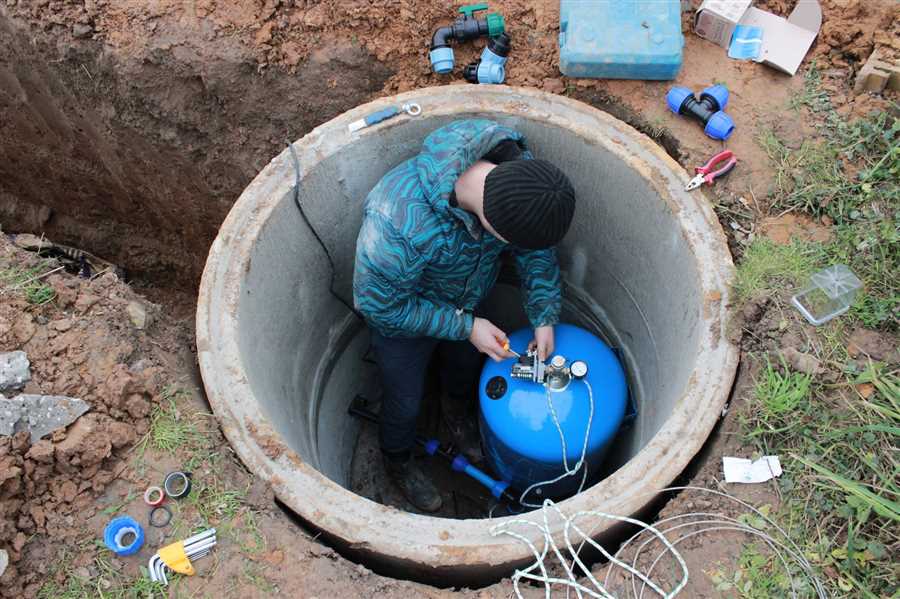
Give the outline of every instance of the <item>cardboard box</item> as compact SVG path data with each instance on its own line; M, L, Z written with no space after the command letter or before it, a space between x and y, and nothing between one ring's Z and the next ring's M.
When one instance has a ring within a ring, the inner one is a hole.
M761 53L756 61L791 75L795 74L816 37L821 26L822 18L821 9L817 0L799 0L787 19L775 15L752 7L748 8L740 22L743 25L757 26L763 28L763 37Z
M822 16L818 0L799 0L787 19L775 15L751 6L752 0L704 0L695 16L695 33L727 49L731 42L732 35L737 24L759 27L763 28L761 55L755 60L791 75L795 74L818 33L821 26Z
M734 29L752 3L752 0L704 0L695 15L694 30L701 37L711 41L727 49L730 43Z

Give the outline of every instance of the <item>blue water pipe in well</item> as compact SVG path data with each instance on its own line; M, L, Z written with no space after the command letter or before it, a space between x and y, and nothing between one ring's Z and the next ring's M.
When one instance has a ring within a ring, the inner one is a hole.
M525 351L533 333L530 329L520 330L509 336L511 348L523 356L498 362L488 361L482 370L479 393L481 435L489 465L499 477L521 493L536 483L554 479L564 473L562 437L565 441L567 466L573 469L581 457L587 435L585 458L589 482L599 468L608 449L626 417L629 401L625 371L613 350L597 336L576 326L561 323L555 327L555 354L544 364ZM539 503L541 497L564 497L576 492L584 473L580 472L528 495L527 502Z

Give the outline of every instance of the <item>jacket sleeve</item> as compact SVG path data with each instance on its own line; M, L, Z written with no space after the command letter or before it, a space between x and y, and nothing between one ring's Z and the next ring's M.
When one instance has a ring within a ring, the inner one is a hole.
M407 337L424 336L463 341L470 336L474 317L469 312L459 312L452 306L438 304L418 294L419 282L427 262L408 239L399 232L386 218L376 213L366 213L357 243L353 288L355 305L370 325L388 336Z
M555 325L559 322L562 300L560 271L555 247L541 250L531 250L517 249L513 251L516 267L523 286L526 314L533 328Z

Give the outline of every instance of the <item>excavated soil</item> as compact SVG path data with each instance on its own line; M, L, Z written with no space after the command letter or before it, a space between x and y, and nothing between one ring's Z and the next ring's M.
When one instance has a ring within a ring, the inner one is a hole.
M93 545L110 513L143 511L138 492L190 458L137 451L152 412L172 384L191 391L177 404L186 412L207 412L196 370L190 320L195 290L209 245L227 211L248 182L283 146L318 124L372 98L429 85L461 83L458 72L448 79L431 73L426 54L432 31L453 19L453 9L429 2L271 0L240 2L158 0L151 3L61 0L7 1L0 11L0 220L6 233L29 232L90 251L126 268L133 285L109 273L90 280L60 273L46 279L57 295L54 302L37 308L16 292L0 295L0 351L24 349L31 359L33 379L25 391L83 398L92 409L70 427L32 445L24 435L0 439L0 547L8 551L12 562L0 579L0 597L32 597L47 580L64 584L64 573L53 566L64 556L80 576L103 587L103 574L94 570L99 550ZM237 513L207 515L213 525L238 527L253 518L258 538L225 537L212 558L177 591L215 596L393 597L510 596L510 582L459 594L381 577L348 561L305 534L271 502L271 494L238 464L214 424L208 423L210 450L222 455L212 468L233 488L248 489ZM671 82L570 80L557 73L558 1L501 0L490 4L505 17L514 44L506 82L571 96L613 113L653 137L687 168L702 163L723 145L705 137L695 123L669 114L663 98ZM803 88L803 72L791 78L758 64L730 61L721 49L687 32L684 66L675 83L698 89L717 81L728 84L737 130L727 145L740 158L737 170L712 190L716 202L762 215L773 184L769 162L757 139L769 128L791 144L814 134L814 127L787 108L789 98ZM891 1L823 0L823 28L805 64L815 61L825 89L841 114L857 115L888 106L895 96L852 95L853 77L875 47L888 56L900 56L900 6ZM733 330L754 330L743 342L744 351L780 351L796 360L805 325L797 319L785 330L781 313L763 298L746 306ZM742 364L732 406L711 443L685 476L685 482L718 489L722 455L748 455L737 439L736 413L749 388L754 364ZM740 539L723 536L686 544L684 553L692 575L688 597L719 597L703 573L713 563L734 560ZM740 515L732 504L682 493L667 505L662 515L694 510ZM182 537L171 531L155 531L139 559L111 560L112 569L134 580L152 548ZM764 233L774 238L827 234L820 223L775 218ZM22 267L39 260L0 235L0 262ZM868 354L897 351L890 343L860 329L851 350ZM755 504L778 504L773 485L728 490ZM128 306L135 303L150 316L151 324L141 331L130 319ZM794 0L762 0L756 4L784 16ZM457 66L474 59L481 47L457 48ZM744 234L723 220L730 237ZM543 590L531 588L525 596L543 596Z
M457 70L451 78L431 73L426 51L432 31L453 19L453 8L430 2L393 3L387 0L265 1L239 2L159 0L148 4L66 0L10 2L0 8L0 116L5 136L0 148L0 218L8 231L45 232L55 241L89 249L121 265L136 276L167 287L196 288L207 248L231 204L262 166L285 145L318 124L374 97L425 86L460 82L460 67L477 56L480 43L457 47ZM686 164L702 163L722 145L701 135L695 123L669 114L663 98L670 82L576 80L560 77L557 68L558 1L502 0L490 4L504 16L514 44L508 67L508 83L570 95L613 112L659 140ZM757 143L758 132L767 127L799 140L811 131L796 119L783 119L784 104L803 83L761 65L729 60L721 49L687 32L684 66L676 82L698 90L714 81L726 83L733 94L728 109L738 126L729 143L743 164L731 177L734 186L751 187L762 198L771 182L766 156ZM873 48L896 49L900 8L890 1L824 0L824 27L810 54L825 77L825 85L842 111L864 112L886 104L881 97L849 95L854 74ZM764 6L785 15L792 1L770 0ZM682 19L689 32L690 13Z

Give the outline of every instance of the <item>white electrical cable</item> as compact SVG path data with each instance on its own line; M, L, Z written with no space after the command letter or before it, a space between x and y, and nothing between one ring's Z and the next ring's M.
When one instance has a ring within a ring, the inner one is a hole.
M544 583L545 595L549 599L552 584L565 585L568 591L573 588L579 599L585 594L599 599L615 599L612 595L597 581L575 551L570 538L570 528L574 529L582 538L582 545L587 542L600 551L607 559L641 579L660 595L668 599L675 596L687 583L688 575L687 566L665 537L654 528L638 520L597 511L581 511L568 518L551 499L545 499L541 505L532 504L525 501L526 496L534 489L554 484L576 474L583 468L584 472L577 493L583 490L588 470L586 454L595 409L592 388L587 379L581 379L588 391L589 403L589 416L583 441L580 458L573 468L569 468L566 439L554 407L551 392L548 386L546 394L549 412L560 437L562 453L563 472L560 476L531 485L520 495L520 505L542 509L544 525L525 519L513 519L494 526L490 531L493 536L505 534L525 543L536 557L535 563L523 570L517 570L513 576L514 589L518 599L523 599L518 586L522 578ZM626 522L651 530L670 550L680 562L684 575L683 579L673 592L667 593L640 572L610 554L574 524L575 520L586 515ZM550 525L548 508L552 508L563 521L566 547L572 557L572 566L577 565L586 574L594 589L578 582L575 573L553 538ZM516 524L536 527L545 539L543 549L540 553L527 537L507 529ZM544 560L551 549L567 575L566 579L548 576ZM540 568L541 576L531 574L536 568Z
M643 494L652 495L672 491L696 491L714 494L731 500L754 512L779 532L785 543L762 531L727 516L700 512L681 514L661 520L654 526L636 519L593 510L580 511L570 516L565 515L552 500L546 498L540 506L525 502L525 497L534 489L554 484L585 469L577 493L581 492L586 481L587 472L586 451L594 413L593 391L587 380L582 380L587 387L590 403L590 412L580 458L572 469L568 465L566 440L553 405L551 390L547 389L548 408L560 437L562 449L563 474L553 479L533 484L521 494L520 503L524 506L542 509L543 525L527 519L511 519L497 524L490 529L491 536L508 535L527 545L536 561L524 570L516 570L512 578L515 595L519 599L523 599L518 585L522 578L544 584L545 598L550 599L552 585L564 585L567 598L571 589L581 599L586 595L600 599L617 599L607 589L613 568L609 566L602 585L579 556L585 544L589 544L607 558L614 567L623 569L630 574L633 597L643 599L647 587L665 599L674 599L686 586L689 579L689 572L685 561L675 547L684 540L700 534L722 531L740 532L762 539L776 556L787 574L791 589L791 597L797 598L797 590L789 562L796 563L815 589L817 598L827 599L827 594L821 581L799 547L781 527L755 507L726 493L700 487L685 486L668 488ZM587 534L574 523L585 516L614 520L638 526L642 529L625 541L613 556L590 536L598 523ZM666 592L651 579L654 569L666 553L671 553L681 568L683 576L673 590ZM646 546L656 539L664 546L645 574L636 567L639 557ZM563 535L571 563L564 556L553 537L549 522L551 508L563 522ZM509 529L517 525L535 527L543 538L543 547L540 552L530 538ZM648 531L654 535L637 547L630 565L619 559L620 554L634 541ZM562 566L567 578L550 576L544 561L551 550ZM704 526L671 542L666 535L681 528ZM685 518L713 518L683 523L661 530L656 527ZM593 588L578 581L575 568L576 564ZM572 544L570 529L582 537L577 550ZM637 579L642 580L639 593ZM532 573L537 569L541 575Z
M580 457L574 468L570 469L568 464L566 439L553 404L552 393L549 386L545 386L547 403L551 417L560 437L562 449L563 473L557 477L552 479L535 483L524 490L520 497L519 502L523 506L542 509L542 505L529 503L525 501L526 496L534 489L554 484L576 474L584 466L584 471L581 483L578 488L576 494L581 492L585 483L588 469L586 458L586 452L594 414L594 402L591 384L585 379L581 379L588 391L589 401L589 414Z

